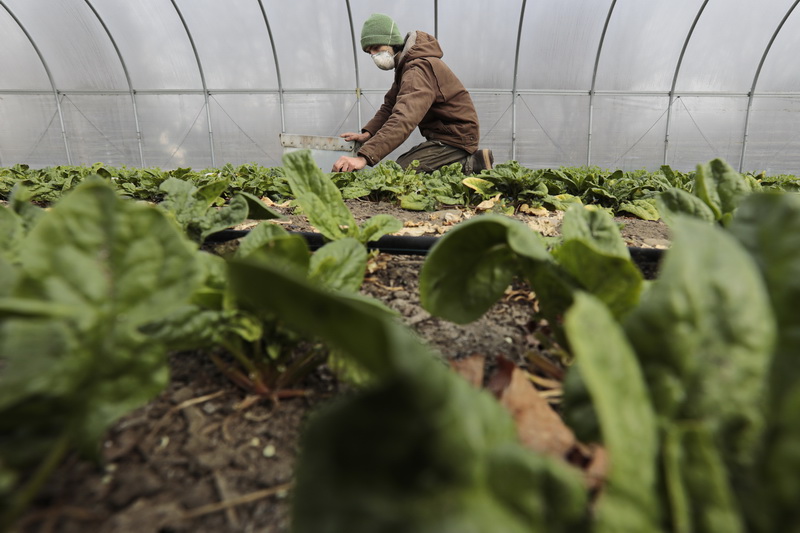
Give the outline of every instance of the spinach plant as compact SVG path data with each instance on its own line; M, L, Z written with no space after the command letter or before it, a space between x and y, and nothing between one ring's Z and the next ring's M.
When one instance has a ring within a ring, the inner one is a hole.
M636 302L643 286L642 274L633 262L615 223L604 210L575 207L566 212L562 226L563 239L554 249L550 249L544 239L521 222L502 216L489 214L473 218L456 226L441 238L428 254L420 275L420 296L423 306L432 313L458 323L467 323L479 317L500 298L515 276L524 277L535 288L542 314L548 319L559 337L564 314L571 304L576 291L583 290L592 293L611 307L616 316L624 315Z
M677 213L670 217L674 241L663 262L658 278L645 286L616 266L608 269L608 258L625 256L616 238L608 238L609 227L593 214L565 217L563 242L551 251L513 222L489 217L464 223L447 234L431 252L421 275L422 302L434 313L459 322L473 320L497 299L514 275L525 276L538 296L543 315L561 319L564 345L574 359L565 380L564 417L581 440L601 440L609 451L611 468L608 483L595 505L593 530L676 531L772 531L800 521L795 504L800 492L794 473L800 466L800 400L797 358L800 318L793 303L798 296L800 201L794 194L749 194L746 178L734 175L720 162L698 169L700 195L716 207L721 224L713 225Z
M207 353L223 374L254 397L278 400L306 394L303 390L294 388L303 377L326 360L328 352L321 346L308 342L284 324L280 316L273 314L262 314L232 293L225 275L226 260L216 255L198 251L198 264L203 267L203 282L188 302L167 317L147 324L143 331L175 350L199 349ZM329 290L335 291L356 292L362 284L367 263L367 248L353 238L346 238L328 243L312 254L304 238L289 233L278 225L263 222L243 238L232 258L249 260L293 273Z
M67 452L74 449L90 456L97 453L102 435L112 422L157 394L167 382L166 348L140 332L141 326L180 307L195 289L199 276L191 245L159 208L120 199L109 185L98 179L88 179L35 222L14 256L0 255L0 350L0 465L15 481L4 486L11 491L0 494L0 512L4 525L9 525L17 513L27 504ZM23 481L20 472L33 467L35 472ZM2 220L9 221L8 208L3 208Z
M343 201L341 192L322 172L314 161L307 149L285 154L283 158L287 180L298 203L312 225L318 229L327 239L334 240L350 237L363 244L377 239L386 234L402 229L402 223L392 216L383 214L377 215L359 225Z
M250 394L275 400L305 393L292 387L310 371L323 362L328 354L321 346L307 345L300 351L302 338L285 326L279 316L261 314L233 294L224 275L225 259L201 252L199 262L205 269L204 283L187 304L172 315L147 325L146 332L175 349L200 349L219 346L234 359L231 363L212 349L210 356L221 371ZM330 241L312 254L302 236L290 234L278 225L266 223L259 224L242 239L234 255L238 259L247 259L291 272L331 291L357 292L363 283L368 257L364 243L400 228L399 221L387 215L379 215L359 225L345 205L337 188L323 175L307 152L295 152L285 155L286 177L301 209L308 213L309 219ZM207 199L198 209L224 187L222 182L213 182L183 197L196 206L199 197ZM337 360L336 365L343 374L359 374L346 363ZM191 185L177 181L171 184L168 179L166 185L188 191Z
M547 457L534 455L519 444L511 417L488 393L474 388L450 370L386 309L359 295L330 292L311 284L288 271L255 262L238 260L230 263L230 279L237 296L266 312L278 314L292 326L325 340L373 376L370 385L325 408L312 417L302 440L293 499L293 528L297 533L394 531L401 532L490 532L573 531L587 520L585 490L578 471Z
M751 176L740 174L722 159L715 159L707 163L698 165L691 193L681 188L671 188L658 196L658 205L659 211L665 219L669 220L677 214L689 215L707 221L727 225L731 222L733 215L741 200L752 192L760 189L759 183Z
M407 191L412 190L421 185L422 180L414 168L406 170L394 161L388 160L380 163L374 167L355 173L351 172L335 173L331 174L331 180L341 191L343 198L364 198L374 201L391 201L397 198L401 198Z
M228 179L218 180L199 187L188 181L184 181L171 176L160 185L160 188L167 196L159 205L170 212L180 226L193 241L200 243L210 234L243 222L247 219L260 220L279 218L279 215L270 209L258 198L248 193L240 192L233 196L228 204L216 209L215 204L224 202L221 196L228 186Z
M264 167L251 163L237 166L228 163L219 169L208 169L202 172L202 176L214 176L216 180L220 178L229 180L229 186L225 193L225 197L230 197L239 192L246 193L260 198L269 195L274 201L293 197L285 177L285 170L281 167Z

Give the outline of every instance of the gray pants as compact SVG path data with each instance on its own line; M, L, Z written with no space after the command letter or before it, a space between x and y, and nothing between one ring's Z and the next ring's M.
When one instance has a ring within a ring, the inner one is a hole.
M420 163L416 170L419 172L429 173L443 166L455 163L461 163L463 174L472 174L472 165L473 159L469 153L462 149L447 145L438 140L430 140L415 146L409 151L398 157L396 161L404 170L416 159Z

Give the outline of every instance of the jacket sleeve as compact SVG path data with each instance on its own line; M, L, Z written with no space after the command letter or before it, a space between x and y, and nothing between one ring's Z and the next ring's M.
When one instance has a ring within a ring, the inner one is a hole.
M385 96L383 103L376 113L374 117L362 128L362 132L369 132L373 136L378 132L385 123L389 117L395 104L399 88L397 84L395 82Z
M404 142L423 119L436 99L438 85L432 68L426 61L419 64L407 67L401 78L394 104L388 116L380 127L374 132L368 129L378 124L382 113L389 102L387 93L387 100L372 120L364 128L372 134L371 138L360 148L358 155L365 157L370 165L375 165Z

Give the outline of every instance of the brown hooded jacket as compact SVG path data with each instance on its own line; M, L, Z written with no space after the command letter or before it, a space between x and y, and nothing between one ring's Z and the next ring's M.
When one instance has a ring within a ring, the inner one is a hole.
M438 140L445 144L466 150L471 154L477 150L479 139L479 125L476 110L469 94L461 82L441 59L443 54L438 42L433 36L421 31L408 33L402 52L398 56L394 83L385 96L383 104L372 119L361 130L372 135L358 151L358 155L365 157L370 165L376 164L403 143L417 126L426 140Z

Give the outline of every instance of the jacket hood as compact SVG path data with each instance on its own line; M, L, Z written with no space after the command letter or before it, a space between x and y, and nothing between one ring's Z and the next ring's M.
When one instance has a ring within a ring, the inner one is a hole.
M399 56L397 65L401 65L405 62L425 57L430 57L441 58L443 54L442 50L436 38L429 34L421 31L412 31L407 34L405 41L404 47Z

